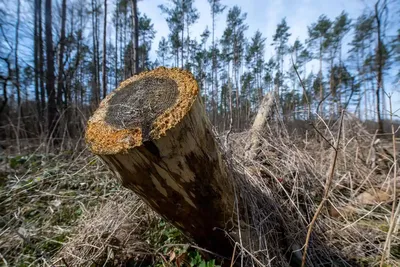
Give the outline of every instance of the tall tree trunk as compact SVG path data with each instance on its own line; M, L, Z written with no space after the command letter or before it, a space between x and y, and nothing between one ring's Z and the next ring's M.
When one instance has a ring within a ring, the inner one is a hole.
M53 133L58 134L55 130L56 120L58 116L57 111L56 100L55 87L54 64L53 38L52 33L52 0L45 0L45 24L46 46L47 64L46 87L48 101L47 102L48 124L48 133L50 138Z
M99 16L100 14L98 0L95 1L96 5L95 27L96 29L96 64L97 62L96 68L97 76L96 74L97 79L96 83L97 87L98 104L100 102L101 94L101 89L100 62L100 36L100 21Z
M366 70L364 62L364 44L362 40L361 47L361 59L363 63L361 68L360 63L360 56L358 52L358 50L356 54L357 60L356 58L357 64L357 68L359 73L361 73L361 78L362 82L361 84L364 90L363 89L364 99L364 118L366 122L368 119L368 92L366 84ZM360 111L360 116L361 114L361 109ZM361 119L361 116L358 117Z
M2 77L0 74L0 76L3 81L3 100L0 107L0 114L5 110L6 115L8 115L8 109L6 109L6 107L8 103L8 95L7 88L8 82L11 78L11 71L12 73L10 61L8 59L4 62L7 64L7 76Z
M330 104L330 114L332 117L335 112L334 105L335 107L336 95L336 88L334 88L334 81L333 64L333 55L331 55L330 66L330 78L329 76L330 89L332 96L332 100Z
M98 85L98 73L99 75L98 68L98 55L97 57L98 51L98 43L97 38L98 40L97 33L98 33L97 28L97 2L94 0L91 1L92 9L92 29L93 35L92 33L93 49L93 75L91 83L92 83L92 88L91 103L92 107L96 107L99 103L100 95Z
M39 68L39 72L40 94L40 100L41 106L42 118L44 121L44 111L46 108L46 91L44 81L45 80L44 75L44 52L43 43L42 22L42 0L37 0L38 2L38 40L39 44L38 51L39 57L38 62Z
M133 67L133 75L137 74L139 71L139 64L138 45L139 28L138 21L138 20L137 0L131 0L132 12L132 20L133 24L132 31L133 31L132 36L132 40L133 64L132 69Z
M212 17L212 65L211 76L211 80L212 90L211 88L212 95L211 99L212 103L212 121L215 126L217 122L216 113L216 108L217 104L215 102L216 93L214 88L215 84L214 80L214 76L216 64L215 51L215 0L212 3L211 7Z
M79 99L80 99L79 103L77 100L76 105L77 107L81 108L83 105L83 101L84 97L83 96L84 92L81 87L80 89L79 92L77 90L76 94L79 94ZM83 29L83 6L81 6L78 12L79 16L79 29ZM80 85L82 81L82 66L77 65L77 70L78 72L77 79L79 82ZM77 49L80 54L81 49L82 35L80 34L77 38ZM78 112L78 108L77 109Z
M15 83L17 91L17 92L18 115L20 118L21 114L21 103L22 99L21 94L20 80L19 71L19 61L18 56L19 50L19 35L20 15L20 11L21 1L17 0L17 19L15 31L15 47L14 51L15 59Z
M182 18L182 22L181 39L181 67L183 70L184 64L184 37L185 21L185 16L184 12L181 14ZM182 11L183 9L183 3L182 5Z
M115 67L115 77L114 75L115 81L115 88L119 87L118 86L118 40L119 22L119 5L117 1L116 5L116 9L115 28L115 63L114 61Z
M323 79L322 68L322 39L320 42L319 60L320 70L319 69L320 86L320 114L322 118L324 115L324 105L323 100L324 96L322 80Z
M107 23L107 0L104 0L104 18L103 41L103 58L102 75L103 93L103 98L105 98L107 93L107 81L106 64L107 60L106 62L106 41L107 33L106 35Z
M121 18L120 40L120 59L122 75L121 76L122 79L126 79L127 77L126 72L126 65L124 61L124 54L127 52L123 50L126 44L126 25L127 23L126 12L124 12L124 18L123 23Z
M381 116L381 104L380 93L382 87L383 65L384 64L383 57L383 51L381 35L381 19L379 13L379 8L380 0L378 0L375 5L375 18L377 25L377 34L378 42L376 54L377 74L377 78L376 99L376 106L378 122L378 132L380 133L384 133L383 124L383 122Z
M340 39L339 46L339 67L340 65L339 74L339 81L337 95L337 107L336 114L340 114L341 113L342 105L342 84L342 72L343 68L342 59L342 43Z
M38 9L39 0L35 0L34 3L34 72L35 100L38 118L39 121L42 121L42 111L40 102L39 83L39 40L38 29L39 25L38 20L38 15L39 7Z
M66 0L62 0L61 19L61 20L60 43L58 61L58 67L57 88L57 105L60 112L63 108L63 103L62 98L64 90L64 56L65 38L66 16ZM65 99L67 99L67 94L65 94Z

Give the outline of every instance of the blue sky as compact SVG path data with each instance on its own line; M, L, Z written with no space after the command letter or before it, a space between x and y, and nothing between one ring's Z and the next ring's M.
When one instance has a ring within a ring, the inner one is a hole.
M260 30L267 39L266 56L268 58L272 56L274 52L270 44L277 25L285 16L292 35L289 41L291 43L298 37L302 42L307 36L307 26L316 21L321 14L326 14L329 18L333 19L344 10L349 13L350 17L356 17L361 14L365 8L372 8L373 1L351 0L337 0L335 1L329 0L247 0L222 0L221 2L229 7L236 5L242 8L242 11L247 13L247 18L246 22L249 27L247 34L249 38L256 30ZM169 2L165 0L143 0L138 3L140 11L147 14L153 21L157 32L153 48L157 48L158 42L162 36L167 37L169 30L164 16L157 6ZM195 5L200 13L200 20L191 28L191 34L199 39L199 36L204 30L207 24L211 30L211 21L210 8L207 0L196 0ZM217 22L216 37L221 36L225 27L227 9L224 14L220 15ZM153 57L155 52L153 50Z
M241 7L242 11L247 13L247 18L246 22L249 27L247 33L247 37L251 37L256 30L260 30L266 39L266 45L265 58L268 59L274 55L274 49L270 45L272 41L272 36L275 32L277 24L285 17L290 28L289 32L292 34L288 43L293 43L297 37L302 43L307 37L307 27L316 21L321 14L325 14L332 20L344 10L349 14L350 18L355 19L366 9L372 11L376 0L243 0L221 0L222 3L228 7L223 14L219 15L216 25L216 38L220 37L225 29L227 9L235 5ZM157 33L153 45L151 53L151 58L155 59L155 51L162 36L167 37L169 30L164 16L158 7L159 5L168 3L168 0L145 0L138 2L139 11L146 14L152 19ZM200 40L200 35L208 25L211 31L211 22L210 7L207 0L196 0L195 5L200 14L200 18L196 24L191 28L191 37ZM389 25L388 33L392 33L397 30L400 20L396 15L399 15L399 8L394 8L397 10L390 10L391 16L391 20L397 23ZM396 84L392 76L391 81L385 81L386 88L391 91L400 90L398 80ZM344 40L344 47L343 58L347 59L346 44L350 42L352 37L351 31ZM400 109L400 97L399 93L395 93L394 98L394 106ZM307 68L309 70L318 71L318 64L311 62ZM397 70L392 69L391 74L397 72ZM400 0L391 0L398 3Z

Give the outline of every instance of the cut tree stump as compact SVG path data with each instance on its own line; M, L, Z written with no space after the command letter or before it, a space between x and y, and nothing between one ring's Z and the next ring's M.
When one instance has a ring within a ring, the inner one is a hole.
M227 232L235 228L235 197L234 190L229 178L230 174L203 108L197 84L192 74L186 71L161 67L149 72L144 72L125 81L104 99L88 123L86 133L86 140L92 152L100 156L113 171L124 186L132 190L153 209L199 245L226 257L231 257L233 251L232 232L227 236Z
M161 67L149 72L144 72L125 81L104 99L89 121L86 130L86 140L91 151L99 156L114 173L123 185L133 191L156 212L176 227L190 239L202 247L227 258L240 255L238 265L259 266L269 265L273 261L273 266L298 266L298 251L305 235L306 223L300 220L291 222L286 218L297 218L285 215L285 210L281 209L267 188L261 186L264 182L250 179L230 165L234 160L227 162L212 129L201 102L198 86L192 74L186 71ZM266 95L253 126L248 158L253 157L259 146L259 137L272 112L272 96ZM314 238L309 250L315 252L307 258L308 266L325 266L318 263L322 260L328 262L333 258L330 252L325 253L325 246ZM225 261L223 266L231 266L229 261ZM238 245L239 249L233 249Z

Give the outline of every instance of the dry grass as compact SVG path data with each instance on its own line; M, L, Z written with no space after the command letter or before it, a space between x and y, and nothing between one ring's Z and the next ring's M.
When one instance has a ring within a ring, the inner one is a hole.
M97 159L84 150L64 150L57 155L46 153L45 147L40 146L33 150L29 147L25 148L25 153L14 156L10 153L1 155L0 164L0 244L1 264L8 266L49 266L52 260L51 256L70 240L76 230L76 226L83 214L89 213L99 205L103 205L112 196L121 190L120 186L112 179L110 174Z
M143 237L138 235L138 233L143 233L146 224L144 221L149 220L148 215L152 213L145 208L142 202L134 195L128 191L122 190L118 194L114 196L103 206L97 208L84 216L72 240L66 244L54 258L54 262L55 266L94 266L107 266L111 264L115 267L127 262L138 255L154 255L148 243L142 241Z
M332 178L332 185L328 193L327 203L319 216L310 241L310 252L307 256L308 262L307 266L351 266L355 265L370 266L379 266L392 214L393 188L393 152L391 140L380 138L367 132L358 120L347 114L345 116L337 159ZM254 189L242 186L243 193L255 208L250 215L265 218L269 216L271 220L285 221L286 238L292 245L293 250L298 249L298 254L292 252L292 258L302 257L301 251L304 247L306 231L322 199L326 180L330 173L335 150L333 146L339 127L338 121L328 123L321 121L315 126L319 133L315 130L308 132L308 139L288 133L281 121L269 127L263 138L256 160L248 161L242 148L248 139L247 133L237 134L232 137L237 163L247 175L246 181L265 193L279 208L271 207L271 203L258 204L260 194L255 194ZM391 254L386 262L387 266L400 266L400 251L399 234L396 230L392 235ZM265 232L270 226L260 227L256 232L261 242L271 243L271 238L267 241ZM280 218L271 218L271 210L280 212ZM280 266L278 257L270 266ZM349 265L341 261L340 257L347 258ZM275 247L264 245L265 250Z
M150 211L132 194L115 183L110 174L98 160L84 152L65 151L57 155L43 154L37 152L32 153L14 168L10 168L11 156L2 155L1 170L1 197L0 263L7 266L100 266L118 266L139 258L152 265L155 256L166 257L148 241L148 233L156 216ZM239 263L249 262L255 266L287 266L288 262L301 264L302 252L309 224L323 198L326 180L331 169L335 143L339 127L338 121L326 122L320 120L305 134L288 133L282 121L271 123L262 139L261 145L256 158L250 161L245 156L245 146L249 133L231 134L232 156L229 160L236 173L235 182L237 195L245 202L247 210L240 215L254 224L241 226L243 234L235 252L234 260ZM391 140L369 133L357 119L345 113L336 164L327 200L312 230L307 257L308 266L378 266L382 255L391 220L394 185L394 168L393 145ZM386 260L386 266L400 266L400 243L397 223L392 235L390 255ZM283 253L279 249L284 241L292 249ZM341 258L349 260L346 264Z

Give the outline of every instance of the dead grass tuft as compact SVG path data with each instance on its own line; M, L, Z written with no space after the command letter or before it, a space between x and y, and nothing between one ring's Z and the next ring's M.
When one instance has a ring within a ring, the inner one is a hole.
M132 260L137 261L139 256L154 255L148 243L142 241L144 236L140 236L145 230L147 224L146 222L152 214L137 197L127 190L122 190L102 206L92 210L93 211L85 215L77 229L73 239L64 246L61 250L54 258L54 263L57 266L65 266L65 264L72 266L118 266L123 265Z

